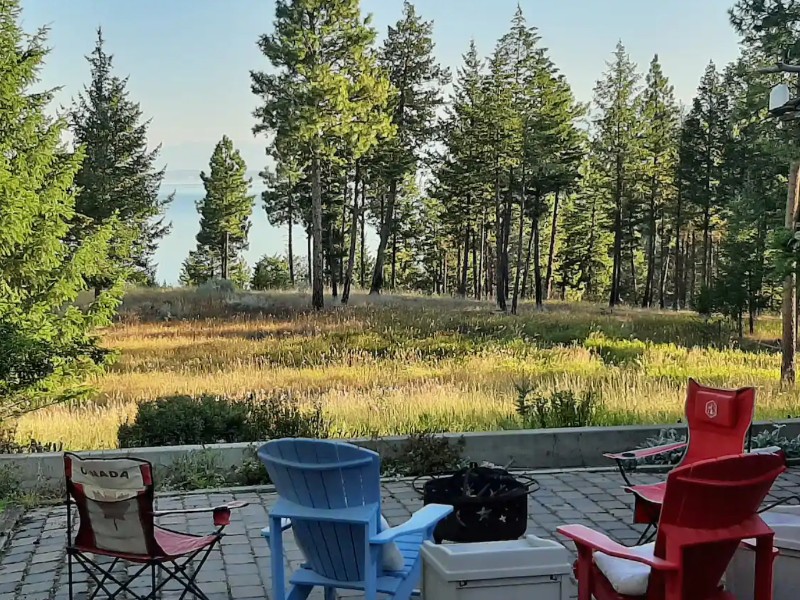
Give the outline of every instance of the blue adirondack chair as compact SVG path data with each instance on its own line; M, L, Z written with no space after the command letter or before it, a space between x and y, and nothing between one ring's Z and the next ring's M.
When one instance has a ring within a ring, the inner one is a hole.
M452 511L452 506L430 504L421 509L402 525L380 531L380 460L377 453L346 443L305 439L282 439L268 442L259 449L258 454L276 487L279 498L270 512L270 527L262 531L270 546L273 600L301 600L307 598L314 587L324 587L326 600L334 600L336 589L362 590L366 600L375 600L378 593L388 594L398 600L406 600L417 593L415 589L421 573L420 549L424 541L431 538L435 525ZM292 527L295 539L307 562L290 576L292 587L287 597L285 587L282 530ZM382 564L382 548L395 542L403 558L403 568L399 571L384 571Z

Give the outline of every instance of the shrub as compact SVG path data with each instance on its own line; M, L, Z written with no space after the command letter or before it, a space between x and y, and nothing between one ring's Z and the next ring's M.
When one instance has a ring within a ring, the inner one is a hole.
M120 425L118 439L120 447L136 447L215 443L240 441L245 435L248 429L247 421L248 407L244 402L207 395L195 399L188 396L179 396L163 398L155 401L140 404L134 422Z
M464 439L460 438L454 443L444 436L438 436L429 432L412 434L396 451L396 456L382 460L382 471L384 475L395 476L412 476L431 475L456 470L465 464L462 454L464 445Z
M182 490L209 489L223 487L232 482L232 472L228 473L221 465L219 454L212 450L205 449L189 453L176 459L170 466L163 471L163 475L157 482L162 490Z
M530 401L529 396L532 390L528 384L517 384L518 396L516 407L517 414L521 417L524 428L541 428L582 427L592 425L596 419L598 402L596 392L590 390L578 395L571 391L555 391L549 396L537 394Z
M133 422L121 425L118 434L119 447L132 447L243 442L291 437L306 437L319 438L328 436L329 426L320 406L315 406L309 410L304 410L288 396L277 396L262 398L255 394L242 399L235 399L206 395L196 398L181 396L163 398L153 402L140 404Z

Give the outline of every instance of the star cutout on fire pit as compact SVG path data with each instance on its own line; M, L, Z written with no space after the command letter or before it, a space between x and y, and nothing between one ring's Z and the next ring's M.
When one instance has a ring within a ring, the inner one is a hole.
M502 514L499 518L498 520L502 523L506 523L507 519L506 515L504 514Z
M487 508L486 506L482 507L480 511L478 511L479 520L482 521L488 519L488 517L491 513L491 509Z

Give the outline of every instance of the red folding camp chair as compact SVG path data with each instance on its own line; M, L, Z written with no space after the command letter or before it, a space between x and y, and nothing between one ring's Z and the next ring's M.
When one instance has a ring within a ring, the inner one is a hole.
M64 457L67 492L67 550L69 599L73 599L73 565L78 564L97 586L87 599L91 600L103 591L110 600L125 592L136 600L155 599L157 593L171 580L183 585L181 600L189 593L203 600L209 600L195 583L199 570L223 535L223 531L230 521L231 510L245 506L247 502L232 502L219 507L154 511L154 489L151 463L132 458L116 459L85 459L67 452ZM198 536L177 532L155 525L154 519L165 514L212 512L214 529L209 535ZM129 588L133 581L150 569L150 593L145 596L138 595ZM122 577L112 572L120 560L139 565L129 577ZM79 518L78 530L73 540L72 503L77 507ZM102 564L89 555L112 557L111 564ZM157 571L165 575L157 584ZM189 572L194 560L199 558L192 572Z
M707 459L739 454L743 452L753 418L755 402L755 388L743 388L736 390L723 390L703 386L689 378L685 411L689 435L687 443L676 443L619 453L608 453L603 455L616 461L626 485L625 489L635 495L634 522L648 525L640 540L644 540L650 530L658 520L665 490L665 482L648 485L634 485L627 476L626 465L631 462L666 453L685 450L679 465L683 466Z
M574 525L559 527L558 531L575 542L578 554L576 573L578 580L578 600L736 600L721 587L721 580L739 544L745 540L752 540L756 553L754 600L772 600L773 539L774 534L756 512L778 475L785 470L784 459L776 454L750 454L707 460L676 468L669 475L655 544L627 548L584 526Z

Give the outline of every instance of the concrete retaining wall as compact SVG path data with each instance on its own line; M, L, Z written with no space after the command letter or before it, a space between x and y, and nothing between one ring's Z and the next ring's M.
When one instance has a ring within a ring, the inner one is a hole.
M618 452L635 448L664 428L685 429L682 425L657 426L592 427L534 430L522 430L444 435L454 441L464 437L464 456L476 461L487 461L500 465L512 464L513 468L542 469L614 466L602 456L602 452ZM139 448L85 452L82 456L105 457L123 457L132 456L150 461L158 468L169 466L178 458L188 453L206 448L216 450L222 467L228 468L238 465L248 453L252 443ZM63 459L60 453L0 455L0 468L13 465L25 487L56 488L63 486ZM389 437L377 439L357 439L350 442L378 451L383 456L396 456L403 451L404 437ZM781 434L790 438L800 435L800 419L781 422L784 426ZM756 423L754 433L773 428L773 423Z

